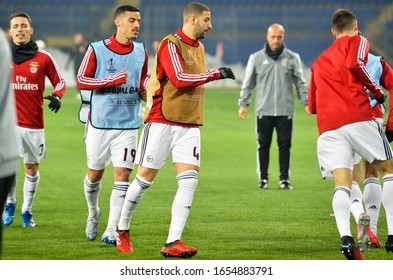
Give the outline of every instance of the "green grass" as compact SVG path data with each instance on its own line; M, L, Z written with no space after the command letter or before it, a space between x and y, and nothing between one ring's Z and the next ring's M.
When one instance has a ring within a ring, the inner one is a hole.
M190 215L182 237L187 244L197 247L199 251L194 260L344 260L339 249L340 241L334 218L330 216L332 212L331 202L334 182L321 180L316 153L316 141L318 136L315 117L307 115L297 99L291 162L291 181L294 186L294 191L279 191L278 186L278 153L275 137L272 144L269 172L269 190L263 191L257 189L256 158L256 143L253 106L249 112L248 120L242 121L237 116L238 89L207 89L205 109L205 125L201 128L202 142L202 162L198 185ZM80 103L75 97L76 91L70 88L63 99L61 110L56 115L45 107L47 157L40 165L41 180L33 207L33 212L36 224L36 228L22 228L19 213L22 202L23 171L19 175L19 182L17 192L17 213L14 224L4 229L2 259L7 260L162 260L159 252L166 239L170 220L170 209L177 187L173 168L169 162L159 173L154 184L145 195L137 210L131 223L131 232L134 254L120 254L114 246L107 246L99 241L105 228L109 210L109 198L113 183L113 170L108 166L103 179L100 206L103 211L99 228L99 238L93 242L87 242L84 231L87 214L87 207L83 191L83 182L86 170L86 160L83 140L84 126L78 120L77 115ZM367 259L376 260L393 259L393 255L382 249L373 251L366 255ZM385 214L383 209L380 216L379 235L384 243L387 234ZM355 224L352 218L352 234L356 233Z

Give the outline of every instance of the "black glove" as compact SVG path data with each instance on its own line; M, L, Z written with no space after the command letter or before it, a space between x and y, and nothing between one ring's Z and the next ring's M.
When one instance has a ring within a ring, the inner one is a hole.
M386 130L385 133L387 138L389 142L389 143L393 141L393 131L390 131Z
M381 98L377 99L376 99L379 104L383 104L384 103L386 99L386 95L384 93Z
M48 106L50 109L56 113L57 113L61 106L61 104L60 97L58 95L54 94L53 95L49 95L43 98L50 100L50 102Z
M226 67L222 67L218 69L220 72L220 79L225 79L229 78L235 80L235 76L232 71L231 68Z

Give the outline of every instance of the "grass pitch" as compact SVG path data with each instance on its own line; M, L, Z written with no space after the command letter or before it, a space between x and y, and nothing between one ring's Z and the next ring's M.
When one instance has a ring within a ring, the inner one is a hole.
M297 99L291 162L291 182L295 188L291 191L283 191L278 189L278 151L275 137L272 144L269 171L269 190L259 190L256 169L256 143L253 107L249 110L248 120L242 121L237 116L239 89L207 89L205 113L205 124L201 129L202 141L201 168L197 190L187 224L182 237L188 245L198 247L198 254L192 259L199 260L345 260L340 251L340 239L332 212L331 202L333 189L333 181L323 181L320 176L316 153L317 130L315 116L308 116ZM84 126L77 118L80 101L75 98L77 90L69 89L63 99L61 110L56 115L45 107L45 129L47 144L47 157L40 165L41 180L32 210L36 224L36 228L22 228L19 214L23 196L23 172L20 172L17 193L17 209L14 223L4 229L2 259L7 260L162 260L160 250L166 240L170 219L170 209L177 187L174 171L169 161L159 173L154 184L145 195L138 208L131 223L131 236L134 247L134 254L120 254L114 246L107 246L99 241L105 228L109 212L109 198L113 183L113 174L111 166L105 171L100 198L100 207L103 213L99 226L99 235L96 241L90 243L85 236L85 226L87 215L87 207L83 191L83 182L86 171L86 160L83 140ZM393 254L387 254L384 249L375 249L365 255L370 260L393 259ZM384 244L387 234L385 212L382 208L379 226L379 236ZM356 234L355 222L352 218L352 233ZM135 176L135 170L130 177Z

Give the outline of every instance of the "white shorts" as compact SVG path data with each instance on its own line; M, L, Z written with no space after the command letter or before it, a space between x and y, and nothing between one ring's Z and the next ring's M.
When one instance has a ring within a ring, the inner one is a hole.
M355 154L354 159L355 164L359 164L362 160L362 158L359 154ZM376 119L381 125L382 127L384 124L384 119L382 118L376 118Z
M41 160L45 159L46 155L46 150L44 129L32 129L24 128L17 126L16 129L18 149L19 151L19 156L24 158L24 164L39 164Z
M323 178L333 178L332 171L338 168L347 168L351 170L353 169L353 165L359 163L359 156L367 161L371 163L375 160L386 160L392 158L392 150L383 130L382 125L376 121L364 121L346 125L336 129L327 131L318 137L317 151L320 169Z
M88 168L96 170L104 170L111 161L114 167L124 167L132 170L134 166L138 137L138 130L119 130L99 129L95 128L87 121L85 132L85 139L87 160Z
M147 123L143 129L137 152L137 164L141 166L153 169L160 169L166 162L171 152L172 156L172 162L177 163L175 162L191 164L200 167L200 131L199 127L193 128L189 128L158 123Z

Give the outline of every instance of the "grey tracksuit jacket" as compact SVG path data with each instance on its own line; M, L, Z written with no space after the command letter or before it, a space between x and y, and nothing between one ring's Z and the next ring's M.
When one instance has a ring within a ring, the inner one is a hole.
M265 48L250 55L247 66L244 80L243 80L238 106L248 107L251 102L251 95L254 88L256 88L256 103L255 108L257 117L266 116L293 116L294 112L294 103L293 84L296 88L298 97L303 106L307 105L308 95L306 83L303 74L300 57L298 54L284 47L284 49L280 56L275 60L268 56Z

